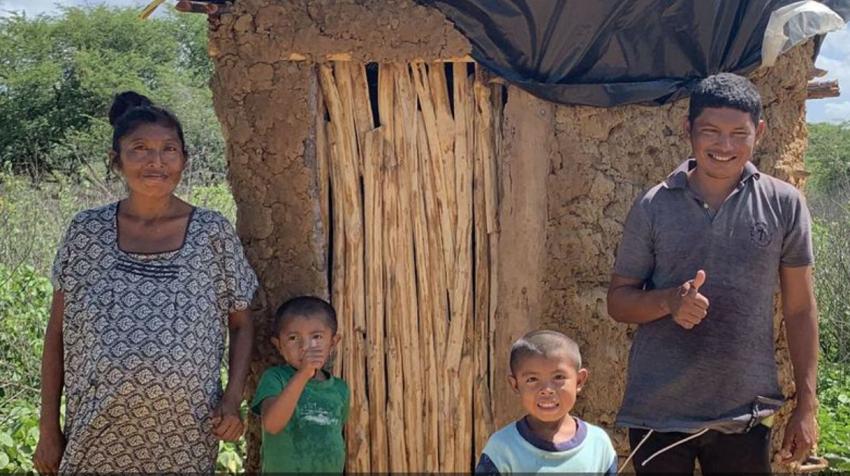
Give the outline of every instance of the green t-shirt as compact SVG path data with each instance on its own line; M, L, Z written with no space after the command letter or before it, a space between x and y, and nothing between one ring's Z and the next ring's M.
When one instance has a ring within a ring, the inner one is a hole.
M262 473L308 472L315 473L343 473L346 453L342 430L349 413L349 388L343 380L331 376L325 381L311 379L304 388L292 417L284 429L275 435L263 431L261 455ZM250 408L255 414L260 415L262 403L266 398L279 395L297 370L287 365L271 367L263 373Z

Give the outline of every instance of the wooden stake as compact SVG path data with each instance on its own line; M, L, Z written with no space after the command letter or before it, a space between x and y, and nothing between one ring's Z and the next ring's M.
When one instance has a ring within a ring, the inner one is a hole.
M445 310L436 304L440 301L437 290L444 282L441 269L436 265L432 255L441 256L440 250L431 243L432 236L438 239L438 235L429 233L428 215L425 202L426 191L423 167L428 159L427 140L424 135L421 113L417 111L415 140L418 151L412 163L412 183L410 188L412 212L418 298L419 328L423 385L423 470L428 471L439 467L439 376L443 373L437 363L435 342L434 321L444 319Z
M388 456L389 452L386 427L387 421L386 371L384 353L385 330L384 303L383 261L392 257L383 255L383 205L382 181L383 155L384 145L383 128L378 128L365 134L364 151L364 196L366 228L366 288L367 352L367 378L369 385L370 435L371 451L371 471L378 473L385 473L389 471Z
M482 113L482 101L490 102L489 88L480 81L477 70L474 84L476 115L474 123L474 154L473 207L475 243L475 288L473 362L475 376L473 406L474 423L473 430L474 436L473 459L479 458L486 442L493 430L490 402L489 355L490 270L489 251L489 236L487 232L487 215L485 199L485 163L490 160L493 151L491 117Z
M398 162L400 211L399 223L400 241L398 253L391 255L401 264L399 280L401 285L403 309L401 314L391 317L402 320L404 324L402 339L405 376L405 427L408 431L408 442L407 449L411 470L424 471L422 418L423 410L422 399L423 389L422 384L421 359L418 328L418 306L416 288L410 191L414 185L413 178L413 163L417 160L415 139L416 123L416 98L407 67L402 66L395 69L395 108L394 112L396 132L395 140L396 156Z
M450 205L453 201L454 191L454 186L449 187L444 164L450 161L444 156L451 153L452 146L450 144L447 151L443 141L451 140L451 136L441 140L439 121L436 108L432 99L432 92L428 76L428 68L425 64L414 66L414 82L427 135L430 154L429 166L433 180L432 192L437 206L441 239L441 249L443 253L443 264L447 283L452 282L454 274L454 229L451 216ZM444 345L444 340L440 342Z
M331 225L330 208L330 186L329 163L329 148L327 134L327 122L325 119L326 108L320 87L316 87L317 92L316 111L315 118L316 146L318 185L322 224L325 248L330 255L334 252L330 248ZM318 82L318 71L313 81Z
M437 455L437 463L427 468L446 468L440 449L440 443L446 440L447 425L442 424L443 387L445 383L444 362L442 362L442 352L445 344L448 306L446 278L443 258L440 221L434 176L432 172L430 154L422 111L418 111L417 127L418 172L425 217L427 242L423 247L417 239L417 272L420 282L427 281L431 301L424 304L430 307L430 312L425 311L424 318L430 320L430 329L427 322L420 322L420 329L425 349L425 368L431 370L423 372L426 379L426 462L433 450ZM419 248L427 251L428 263L423 265L420 261ZM420 316L424 315L421 306Z
M379 115L384 136L384 172L382 176L384 241L384 256L388 257L383 262L385 286L385 295L387 350L386 364L388 377L388 398L387 403L389 454L389 466L391 472L407 472L409 467L407 455L407 432L404 423L404 380L401 350L401 319L403 308L399 281L399 264L397 260L399 210L398 169L393 143L395 137L393 112L395 95L394 80L394 65L384 63L379 70Z
M375 127L371 104L369 97L369 87L366 72L366 66L362 64L348 63L349 73L352 78L353 86L354 112L355 126L357 133L357 138L361 159L360 169L362 170L365 161L368 160L364 153L365 140L365 135Z
M321 83L331 122L335 144L331 170L333 187L341 189L341 201L335 201L333 206L342 208L345 218L342 235L336 235L335 238L344 240L345 258L345 280L343 288L343 341L350 342L344 346L343 363L343 375L351 390L352 407L346 431L349 461L352 471L369 471L369 432L368 401L365 386L365 305L363 256L364 252L361 196L359 186L359 174L356 166L358 156L352 110L352 97L349 93L339 94L351 87L351 79L340 69L336 77L328 65L320 65L319 70ZM337 86L337 80L344 86L340 90Z

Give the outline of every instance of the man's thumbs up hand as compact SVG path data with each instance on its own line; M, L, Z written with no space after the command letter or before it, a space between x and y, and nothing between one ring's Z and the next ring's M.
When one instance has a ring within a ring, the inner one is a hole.
M706 274L704 270L698 270L695 277L692 281L691 284L694 289L698 291L698 290L705 282L706 278Z
M691 329L697 325L705 318L710 303L706 297L699 293L699 289L705 282L706 278L706 274L704 270L699 270L693 279L686 282L677 288L672 289L671 295L668 301L668 305L671 315L676 323L686 329Z

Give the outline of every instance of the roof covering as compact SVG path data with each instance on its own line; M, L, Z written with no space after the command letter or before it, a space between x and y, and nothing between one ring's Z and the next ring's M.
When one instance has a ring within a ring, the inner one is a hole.
M609 107L633 103L662 104L684 97L697 81L716 72L747 73L763 63L770 65L777 55L808 39L842 27L850 18L850 0L797 1L787 0L592 0L419 0L440 9L470 41L476 61L512 83L544 99L560 103Z

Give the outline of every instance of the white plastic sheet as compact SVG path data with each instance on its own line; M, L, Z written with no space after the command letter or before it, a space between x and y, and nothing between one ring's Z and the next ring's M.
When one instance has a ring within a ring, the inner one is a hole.
M845 23L842 17L828 6L813 0L803 0L785 6L774 11L771 15L765 31L762 46L762 66L773 66L779 55L810 38L843 28Z

